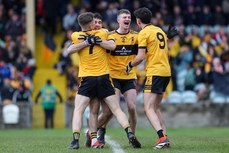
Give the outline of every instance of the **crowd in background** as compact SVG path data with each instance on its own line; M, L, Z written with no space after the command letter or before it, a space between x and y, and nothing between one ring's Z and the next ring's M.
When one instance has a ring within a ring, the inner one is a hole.
M31 92L33 84L31 80L36 69L35 65L35 61L31 50L27 47L26 42L26 32L25 34L26 28L26 9L24 1L14 1L0 0L0 91L1 99L4 103L8 103L22 101L31 101Z
M229 0L217 0L219 1L211 0L140 0L75 0L77 1L69 0L48 0L50 1L36 0L36 14L37 24L44 25L48 25L52 32L56 32L57 27L56 26L59 21L62 23L62 29L65 30L72 28L79 30L79 26L77 23L76 19L79 14L86 11L99 12L103 16L104 20L104 26L110 30L115 29L117 26L116 18L118 10L121 8L126 8L132 12L140 7L147 6L151 10L154 15L152 22L153 24L161 26L166 25L174 25L178 26L183 25L185 26L190 25L207 25L211 26L218 25L228 25L229 21ZM132 22L134 22L134 16L132 16Z
M103 17L103 26L109 30L113 30L117 28L117 23L116 19L119 8L126 8L132 12L138 8L144 6L148 7L153 13L152 23L163 28L166 32L169 25L174 25L180 30L180 37L169 40L170 56L173 75L172 80L173 90L183 91L188 90L196 91L200 99L209 99L209 91L213 90L215 84L214 81L218 74L226 75L229 71L228 57L229 44L228 40L229 28L229 0L140 0L50 0L36 0L36 25L42 28L53 36L60 33L64 32L66 36L62 45L63 51L70 41L69 37L73 31L80 30L77 22L77 18L80 13L88 11L100 13ZM25 23L25 17L26 9L24 0L20 1L14 0L9 1L5 0L0 0L0 74L1 76L0 81L1 87L7 86L7 79L10 79L10 83L14 90L18 90L21 83L21 87L25 79L31 80L35 71L35 62L30 49L26 46ZM56 65L60 70L61 75L65 72L66 68L71 67L72 63L70 59L60 52L60 62ZM70 81L68 82L69 90L77 88L75 77L78 73L70 68L68 71L68 77ZM144 76L144 63L138 67L139 82L139 91L141 90ZM132 16L132 29L139 31L133 15ZM15 87L12 82L18 80L18 85ZM31 81L27 85L31 91ZM229 96L229 90L223 93ZM217 75L213 74L217 71Z

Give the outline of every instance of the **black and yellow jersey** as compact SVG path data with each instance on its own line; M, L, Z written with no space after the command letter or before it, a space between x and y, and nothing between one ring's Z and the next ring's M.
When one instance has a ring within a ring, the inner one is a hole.
M106 74L109 74L109 69L107 57L106 53L106 49L105 49L98 45L90 45L92 46L88 46L82 49L78 52L79 56L79 77L92 76L98 76ZM76 44L83 41L78 39L80 36L81 35L94 34L92 35L98 36L103 40L107 40L108 36L108 34L107 30L103 29L99 29L101 30L93 30L85 32L79 31L81 32L75 32L71 35L72 41L75 45Z
M138 33L134 31L129 31L129 32L125 34L121 34L116 31L113 31L109 33L108 39L111 39L115 41L116 45L116 46L115 50L111 51L108 51L108 56L110 72L110 76L113 78L120 79L136 79L136 68L133 68L133 69L128 76L126 73L126 66L129 62L133 60L137 54L137 50L138 48L137 44L138 42L137 37Z
M148 25L141 30L138 35L138 48L146 48L146 76L171 76L171 72L169 62L169 60L168 55L169 57L167 42L167 36L161 28L152 25Z

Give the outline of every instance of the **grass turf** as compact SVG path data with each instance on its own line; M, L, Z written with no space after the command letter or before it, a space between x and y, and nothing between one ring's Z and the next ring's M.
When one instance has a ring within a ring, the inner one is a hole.
M12 129L8 130L0 130L0 152L3 153L57 153L73 152L88 153L98 152L105 153L112 152L111 148L107 143L104 149L93 149L84 147L84 143L85 139L83 129L81 133L80 146L80 150L71 150L67 149L67 147L71 141L72 138L70 129L57 129L53 130L35 129L27 129L15 130ZM228 153L229 147L229 139L228 135L229 131L229 128L190 128L182 129L168 129L168 133L171 143L171 147L168 149L164 149L159 152L174 153ZM129 146L124 130L118 129L109 128L107 131L107 135L109 135L112 140L116 141L126 153L135 153L139 152L143 153L154 152L158 152L158 150L153 150L153 146L157 138L157 137L153 129L137 129L136 134L139 140L142 144L142 149L134 149Z

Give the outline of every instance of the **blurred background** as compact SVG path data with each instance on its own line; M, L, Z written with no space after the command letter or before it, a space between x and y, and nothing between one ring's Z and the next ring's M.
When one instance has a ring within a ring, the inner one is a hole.
M21 128L44 128L44 114L40 100L36 106L34 100L40 89L45 83L47 79L52 80L52 85L56 87L63 98L64 103L60 104L58 100L55 111L55 128L71 127L72 112L74 108L74 97L77 90L79 81L77 77L78 73L78 55L74 54L69 57L62 53L71 42L70 39L72 32L81 30L76 20L79 14L87 11L100 13L103 18L103 27L111 31L116 29L118 25L116 19L118 10L124 8L130 10L131 13L140 7L147 7L153 12L152 24L161 27L166 33L169 25L174 25L180 30L180 36L168 41L170 54L170 60L172 71L172 78L166 92L162 106L168 127L197 127L220 126L229 126L229 54L229 0L119 0L0 0L0 117L0 128L4 128L7 126ZM138 71L137 90L138 90L137 109L139 119L138 127L149 127L149 123L144 115L142 92L145 74L144 69L144 61L137 67ZM13 113L4 111L4 107L12 104L17 106ZM139 31L132 14L132 20L131 29ZM84 120L84 125L87 125L87 111ZM109 125L113 127L118 126L112 121ZM121 97L123 110L125 110L125 104ZM8 122L7 118L15 118L14 121Z

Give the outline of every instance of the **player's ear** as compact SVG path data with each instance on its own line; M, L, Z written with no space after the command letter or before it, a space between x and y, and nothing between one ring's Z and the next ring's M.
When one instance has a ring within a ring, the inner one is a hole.
M119 23L119 16L117 16L117 23Z
M136 18L136 21L137 25L140 25L141 22L139 18Z

